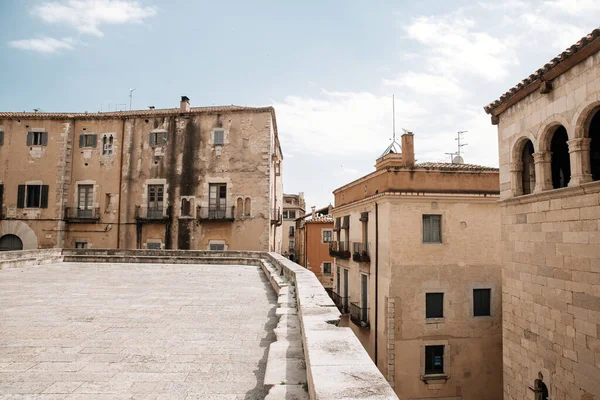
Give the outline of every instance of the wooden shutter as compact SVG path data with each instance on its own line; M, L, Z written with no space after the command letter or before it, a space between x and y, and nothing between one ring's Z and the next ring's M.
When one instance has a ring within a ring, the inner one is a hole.
M48 208L48 202L49 186L47 185L42 185L41 190L41 197L40 208Z
M4 143L4 132L2 131L0 131L0 145L3 145Z
M18 191L17 204L17 208L24 208L25 196L25 185L18 185Z
M86 135L82 134L79 137L79 148L81 148L85 146L85 136Z
M48 133L46 132L42 132L41 135L41 145L43 146L47 146L48 142Z
M33 132L29 131L31 132L27 132L27 146L32 146L33 144L33 136L34 136Z
M0 215L1 217L1 213L3 204L3 186L5 185L1 184L0 185Z
M92 136L91 134L92 140L92 147L96 148L97 146L97 134L93 134Z
M155 137L156 137L155 133L151 132L149 136L149 143L151 146L156 144L155 141Z

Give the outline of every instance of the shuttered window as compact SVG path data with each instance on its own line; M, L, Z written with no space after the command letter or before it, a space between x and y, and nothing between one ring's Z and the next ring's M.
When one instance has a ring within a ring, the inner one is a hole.
M48 201L49 185L18 185L17 204L17 208L48 208Z
M80 148L87 147L97 147L97 135L95 134L81 134L79 137L79 146Z
M425 346L425 375L434 374L444 374L444 345L437 345L435 346Z
M443 303L444 293L426 293L426 318L443 318Z
M441 215L423 215L423 243L442 243L441 220Z
M221 130L217 129L213 131L213 141L215 145L223 145L224 143L224 130Z
M168 139L167 132L163 131L158 131L156 132L150 132L149 137L149 144L152 146L160 146L165 145L168 143Z
M27 135L27 145L30 146L47 146L48 140L48 134L47 132L39 131L30 131Z
M474 289L473 292L474 316L491 316L491 289Z
M0 216L2 216L3 200L3 193L4 185L2 184L0 184Z
M3 145L4 143L4 131L0 131L0 145Z

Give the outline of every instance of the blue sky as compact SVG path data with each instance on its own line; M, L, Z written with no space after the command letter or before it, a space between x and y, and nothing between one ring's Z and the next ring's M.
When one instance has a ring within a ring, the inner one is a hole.
M1 110L86 111L95 112L118 103L128 105L128 90L134 88L133 108L168 108L177 106L180 95L190 96L192 106L233 104L254 106L275 105L284 156L284 191L306 193L308 206L333 203L332 190L372 171L375 158L388 146L392 128L391 96L395 93L397 130L403 127L415 132L415 148L418 161L448 161L444 153L456 150L455 132L466 129L465 162L498 165L496 130L481 108L599 25L600 9L593 0L431 1L410 2L392 1L237 1L139 0L8 0L0 2Z

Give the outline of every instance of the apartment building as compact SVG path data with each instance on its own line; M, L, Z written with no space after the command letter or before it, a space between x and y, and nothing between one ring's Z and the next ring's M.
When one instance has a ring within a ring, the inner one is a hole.
M330 251L334 259L334 288L332 297L342 312L348 316L346 323L351 327L401 399L502 399L502 368L500 232L499 187L499 169L467 164L415 162L413 134L404 134L401 141L401 151L390 148L376 161L375 171L335 190L334 227L334 239Z
M296 226L297 238L296 245L297 263L310 270L315 274L323 286L330 291L333 286L333 259L329 253L329 245L333 240L333 219L331 215L331 211L333 207L330 205L318 210L313 205L311 213L304 215L296 220Z
M100 113L0 113L0 246L3 250L66 247L173 249L226 249L279 251L282 243L282 154L278 137L274 109L231 106L191 108L188 97L182 96L179 108Z
M305 202L304 195L301 191L298 195L294 194L283 194L283 206L282 217L283 221L282 226L283 243L281 251L283 255L293 261L297 259L296 251L295 250L297 237L296 232L296 219L305 214Z
M600 399L600 88L600 29L596 29L484 108L498 128L502 227L504 382L504 400L538 399L585 400Z

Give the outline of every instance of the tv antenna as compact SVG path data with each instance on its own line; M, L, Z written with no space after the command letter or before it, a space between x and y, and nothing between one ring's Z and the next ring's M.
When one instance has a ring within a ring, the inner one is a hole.
M389 139L393 141L392 142L386 149L381 156L382 157L390 153L400 153L401 151L401 145L397 142L396 138L395 125L395 95L392 96L393 119L393 125L392 138ZM402 128L405 133L409 132L403 128Z
M459 131L457 132L457 136L455 139L457 142L457 151L455 152L449 153L445 153L445 154L450 156L451 162L453 164L463 164L464 160L461 154L461 148L468 145L468 143L463 143L460 141L464 138L462 138L462 135L469 131L463 130L465 131Z
M132 108L132 103L133 91L137 90L134 88L133 88L129 90L129 110L133 109Z

